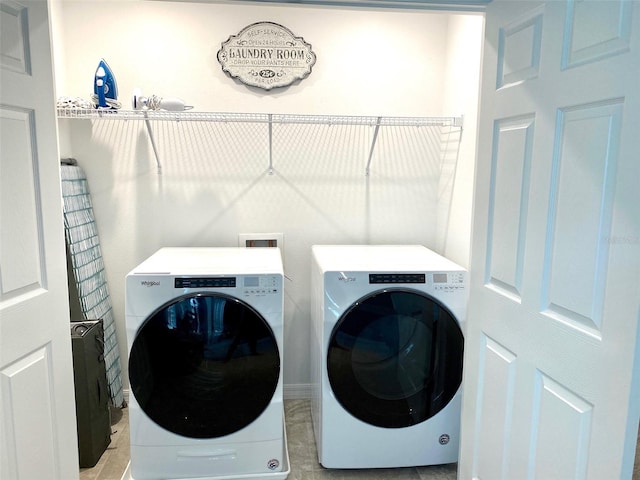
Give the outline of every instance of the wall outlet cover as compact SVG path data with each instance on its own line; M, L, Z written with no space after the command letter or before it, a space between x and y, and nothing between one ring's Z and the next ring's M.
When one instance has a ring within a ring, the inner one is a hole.
M283 233L242 233L238 235L238 246L247 248L256 247L279 247L283 252L284 242Z

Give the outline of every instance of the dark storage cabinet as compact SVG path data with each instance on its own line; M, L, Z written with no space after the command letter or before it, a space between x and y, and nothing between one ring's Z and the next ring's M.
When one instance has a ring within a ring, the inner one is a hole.
M94 467L110 442L110 423L109 398L107 389L106 370L104 358L104 342L102 320L73 322L71 325L77 424L79 456L79 463L81 468Z

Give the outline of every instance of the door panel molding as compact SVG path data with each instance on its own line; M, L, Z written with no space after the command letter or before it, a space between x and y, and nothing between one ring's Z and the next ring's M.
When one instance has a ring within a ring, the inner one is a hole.
M4 220L15 226L11 229L2 229L0 246L0 261L2 268L0 275L0 309L5 307L8 300L19 301L19 296L31 294L36 290L46 288L46 271L43 259L44 244L38 172L35 131L35 112L31 109L3 106L0 110L0 141L6 148L0 173L0 213Z
M31 63L29 37L29 31L28 12L27 8L14 2L5 0L0 5L0 21L2 22L3 34L3 40L0 44L0 67L19 73L29 75L31 74Z
M563 108L558 111L552 173L543 278L542 311L546 316L566 324L585 334L600 339L607 270L607 262L613 210L613 192L617 168L623 99L615 99L596 103Z
M538 370L535 379L536 384L534 406L532 418L532 448L529 463L533 478L585 478L588 461L588 452L593 410L593 405L551 378Z
M529 12L521 18L500 29L499 36L498 57L497 90L519 85L524 82L538 77L540 65L543 20L544 8L540 7Z
M473 466L474 478L500 479L507 480L509 476L507 459L509 458L509 434L511 429L513 417L513 406L517 364L517 356L512 352L488 336L482 335L478 373L480 386L476 400L476 409L481 414L477 416L476 437L474 444ZM491 379L489 389L485 387L489 378Z
M535 115L526 115L515 118L497 120L494 125L493 150L489 191L489 208L486 271L485 275L486 283L497 292L516 302L521 303L522 287L522 280L530 179L530 170L535 120Z
M633 2L625 1L587 2L583 1L569 0L567 4L565 31L562 48L562 70L601 60L629 51L632 20Z
M4 442L8 452L7 456L8 464L3 469L3 478L29 479L50 478L52 472L59 472L56 448L56 432L58 428L51 395L53 370L51 360L51 345L49 344L35 350L2 369L0 373L0 383L2 387L2 402ZM26 452L38 451L38 461L29 461Z

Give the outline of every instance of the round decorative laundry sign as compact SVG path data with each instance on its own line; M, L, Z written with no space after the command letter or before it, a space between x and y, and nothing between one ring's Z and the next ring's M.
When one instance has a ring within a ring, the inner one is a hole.
M236 35L231 35L228 40L222 43L221 48L216 55L223 71L247 85L269 90L273 88L289 86L297 80L301 80L309 75L316 60L316 56L311 47L302 37L296 37L290 30L283 26L272 22L257 22L244 28Z

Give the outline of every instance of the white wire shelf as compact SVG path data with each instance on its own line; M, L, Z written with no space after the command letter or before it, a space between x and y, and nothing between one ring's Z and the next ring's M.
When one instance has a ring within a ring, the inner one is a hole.
M279 114L237 113L200 112L194 111L173 112L157 110L112 110L69 108L57 108L57 118L75 119L136 120L203 122L293 124L347 125L384 126L441 126L462 127L462 117L405 117L371 116L323 115Z
M162 168L152 128L151 121L180 122L259 123L268 124L269 152L269 173L274 173L273 162L272 141L274 124L341 125L369 126L374 127L365 173L369 176L371 163L378 136L379 128L384 127L447 127L463 129L463 117L403 117L369 116L321 115L239 113L198 112L189 110L181 112L173 112L158 110L132 110L65 108L57 108L57 116L61 119L85 119L126 121L131 120L143 120L145 124L153 150L159 174Z

